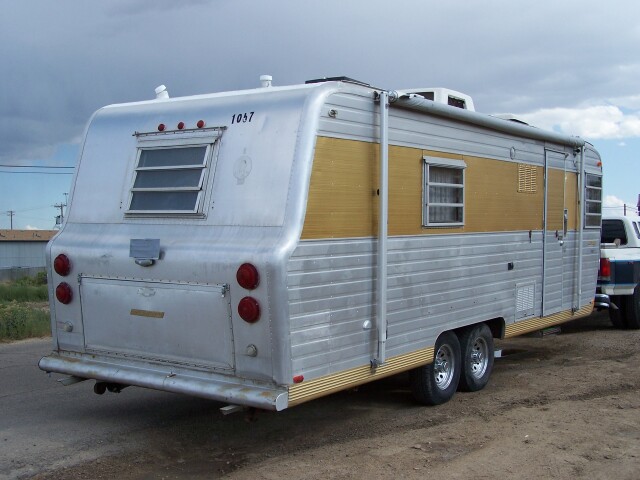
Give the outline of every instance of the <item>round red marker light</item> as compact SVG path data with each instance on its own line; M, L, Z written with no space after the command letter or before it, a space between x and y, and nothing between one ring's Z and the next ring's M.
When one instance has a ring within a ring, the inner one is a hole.
M53 265L54 269L56 273L62 276L66 276L70 273L71 269L71 263L68 257L64 254L59 254L55 259Z
M177 126L178 129L181 130L183 129L185 125L184 122L179 122Z
M165 126L165 125L161 123L162 124L159 124L157 128L160 132L164 131L166 127Z
M304 378L304 376L302 375L297 375L293 377L293 382L296 384L303 382Z
M239 285L246 289L251 290L255 289L259 283L259 274L256 267L249 263L244 263L238 268L236 276L237 281Z
M65 282L61 282L56 288L55 294L58 301L64 304L69 304L73 297L71 286Z
M245 297L241 299L238 305L238 312L241 318L245 321L249 323L254 323L259 320L260 314L260 307L258 302L255 298L249 297Z
M197 123L197 128L203 128L205 125L205 121L203 120L199 120Z

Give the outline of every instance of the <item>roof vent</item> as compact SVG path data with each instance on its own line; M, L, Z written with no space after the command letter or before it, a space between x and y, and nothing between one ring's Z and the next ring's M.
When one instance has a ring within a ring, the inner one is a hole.
M400 90L402 94L416 94L421 96L428 100L447 105L472 111L475 111L473 100L469 95L449 89L443 88L417 88L413 89Z
M169 98L169 94L165 85L161 85L155 88L156 99L167 99Z
M270 75L261 75L260 78L260 80L262 88L267 88L272 86L272 76Z

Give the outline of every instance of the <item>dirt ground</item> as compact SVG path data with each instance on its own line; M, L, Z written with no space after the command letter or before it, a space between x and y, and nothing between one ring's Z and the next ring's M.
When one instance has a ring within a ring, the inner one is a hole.
M529 479L572 478L607 479L640 479L640 331L614 331L604 313L563 325L561 334L540 338L524 337L498 343L508 354L497 360L489 385L479 393L457 393L449 403L436 407L416 406L407 387L407 375L401 375L318 400L278 413L259 412L253 422L240 413L224 417L215 411L221 405L215 404L209 413L195 412L193 416L144 432L144 441L118 454L34 477L40 479L121 478L139 479L184 478L274 479L289 478L321 479L334 478L356 479L421 478Z

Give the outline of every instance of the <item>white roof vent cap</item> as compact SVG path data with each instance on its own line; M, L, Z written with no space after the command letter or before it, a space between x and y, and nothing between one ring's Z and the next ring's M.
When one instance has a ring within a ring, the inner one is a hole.
M161 85L155 88L156 99L167 99L169 98L169 94L165 85Z
M272 86L272 76L270 75L261 75L260 78L260 80L262 88L267 88Z

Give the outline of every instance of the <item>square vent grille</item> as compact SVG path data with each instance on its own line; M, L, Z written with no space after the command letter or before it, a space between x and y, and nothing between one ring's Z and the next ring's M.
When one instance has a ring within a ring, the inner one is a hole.
M522 284L516 285L516 319L532 316L534 315L535 284L535 283Z
M522 164L518 164L518 193L537 193L537 170L535 166L531 165Z

